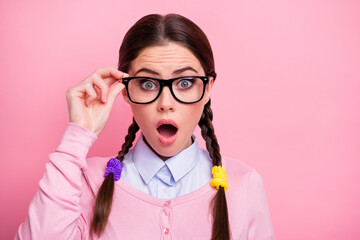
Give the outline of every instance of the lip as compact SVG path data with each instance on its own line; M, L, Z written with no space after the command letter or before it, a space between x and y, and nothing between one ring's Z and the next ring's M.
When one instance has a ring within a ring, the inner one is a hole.
M174 120L170 119L162 119L157 123L156 128L158 128L160 126L165 124L172 125L178 129L178 125L177 124Z
M174 143L176 139L178 132L178 131L172 136L168 138L165 137L161 135L160 134L158 131L156 131L160 142L165 145L170 145ZM161 119L156 125L156 129L160 126L165 124L174 126L175 127L178 129L178 125L177 124L174 120L170 119Z

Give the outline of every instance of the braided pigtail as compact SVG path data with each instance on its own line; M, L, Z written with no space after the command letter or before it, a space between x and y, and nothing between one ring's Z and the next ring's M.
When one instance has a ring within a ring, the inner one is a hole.
M108 219L111 209L113 197L114 187L114 177L113 173L109 173L105 178L98 192L94 209L93 218L91 224L91 231L100 236L104 230L107 223ZM140 129L134 118L133 117L133 123L129 126L127 135L125 138L125 142L122 146L122 148L119 152L116 158L118 160L122 163L124 157L132 146L136 136L136 132Z
M227 203L226 201L225 190L223 186L220 186L217 193L212 201L213 207L213 219L212 236L211 240L230 240L230 230L229 225ZM210 99L204 107L202 115L198 124L201 129L201 133L206 143L206 147L212 160L214 166L222 166L220 151L220 147L219 147L212 122L213 118L213 113L211 107L211 101Z

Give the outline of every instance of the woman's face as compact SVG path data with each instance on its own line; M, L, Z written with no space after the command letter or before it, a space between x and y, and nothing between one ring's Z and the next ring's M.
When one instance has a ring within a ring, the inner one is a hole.
M179 102L173 97L168 87L164 87L159 97L154 102L147 104L136 104L131 102L128 98L125 91L123 91L124 100L129 103L135 119L139 126L149 146L164 160L178 153L192 144L191 136L200 119L204 106L210 98L210 94L213 81L211 77L209 85L207 84L204 96L202 100L196 103L186 104ZM170 41L167 45L148 47L141 51L138 57L132 61L128 72L131 77L136 76L155 77L153 78L167 79L184 76L206 76L199 60L186 47ZM158 127L162 124L169 124L176 125L178 129L165 125Z

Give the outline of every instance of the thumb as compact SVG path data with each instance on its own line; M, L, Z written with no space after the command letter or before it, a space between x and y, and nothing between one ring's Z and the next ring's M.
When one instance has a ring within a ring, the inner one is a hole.
M123 89L124 89L125 85L120 81L117 81L110 87L108 95L108 103L112 105L115 101L115 100Z

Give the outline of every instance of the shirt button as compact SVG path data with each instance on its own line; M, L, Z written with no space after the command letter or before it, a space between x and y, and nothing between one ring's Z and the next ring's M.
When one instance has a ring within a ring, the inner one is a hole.
M166 172L167 171L166 167L163 167L161 170L162 172Z
M168 193L169 192L169 188L167 187L165 187L164 190L164 192Z
M170 230L167 228L164 229L164 234L167 234L165 235L169 234Z

